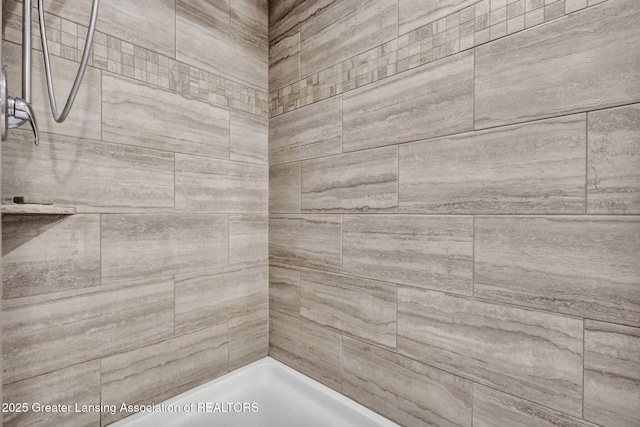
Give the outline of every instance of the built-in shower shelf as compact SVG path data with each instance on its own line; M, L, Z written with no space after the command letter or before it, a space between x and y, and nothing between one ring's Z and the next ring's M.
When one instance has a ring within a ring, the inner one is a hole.
M24 204L2 204L0 210L2 214L33 215L72 215L76 213L76 209L72 207L67 207L48 205Z

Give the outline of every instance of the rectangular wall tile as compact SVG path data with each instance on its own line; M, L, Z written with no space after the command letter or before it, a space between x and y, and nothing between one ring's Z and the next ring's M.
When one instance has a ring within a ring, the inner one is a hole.
M230 113L230 160L263 165L268 165L268 119L251 114L232 110Z
M443 426L471 426L472 402L472 383L461 378L383 349L365 344L351 338L343 338L343 371L342 392L349 397L407 427L432 425Z
M266 265L268 261L268 214L246 214L242 215L229 215L229 264L261 264Z
M100 414L95 412L75 412L76 405L96 405L100 403L100 364L98 360L94 360L58 370L42 375L16 382L3 387L4 402L11 403L27 403L30 410L25 412L4 412L3 427L15 427L31 425L56 425L74 427L82 427L92 425L99 425ZM46 405L64 405L68 411L56 413L32 410L33 404Z
M577 416L581 416L582 400L583 327L581 319L527 310L515 307L488 303L426 290L404 287L400 287L398 298L398 352L434 366L555 409Z
M300 34L300 73L303 77L339 63L351 57L394 39L398 34L398 6L396 0L377 0L373 1L349 0L345 0L334 3L320 13L314 19L302 24Z
M595 425L577 418L572 417L562 413L493 389L476 384L474 386L473 427L493 427L510 426L533 427L596 427Z
M239 316L249 310L266 303L268 299L268 266L235 266L176 275L175 306L175 328L178 333L191 331L228 321L231 318Z
M623 427L632 427L640 424L640 362L640 329L589 320L585 320L585 368L584 413L584 418L603 425L613 425Z
M268 336L269 330L269 305L266 303L247 311L240 315L231 319L229 323L229 370L236 369L267 356L268 354L269 340Z
M460 216L456 217L432 216L427 217L413 216L379 216L345 216L343 228L343 271L353 274L396 283L469 295L472 293L473 218Z
M397 212L398 196L398 147L387 147L379 149L362 151L301 162L301 208L303 212L329 213L356 212L364 213L387 212Z
M306 270L301 270L301 316L321 325L333 328L362 340L393 349L396 347L396 335L397 285L371 280L329 273Z
M30 130L21 131L11 130L9 141L3 142L3 196L10 200L15 196L26 196L53 199L56 205L75 207L78 213L134 212L174 211L174 157L171 153L51 134L40 134L40 146L34 149L32 141L33 135Z
M637 260L640 249L640 217L478 217L475 221L475 296L482 298L595 319L640 326L640 265Z
M268 213L268 168L264 166L176 154L176 211L181 212L247 213Z
M134 80L107 73L103 75L103 139L111 142L225 159L229 159L229 111L195 99L188 99L177 93L168 91Z
M338 96L327 99L279 116L271 118L269 124L269 157L270 165L341 153L342 147L342 134L341 130L342 112L342 98Z
M603 6L593 7L527 31L476 48L475 117L476 129L527 121L633 102L640 100L640 50L629 45L629 40L640 39L640 11L635 0L610 0Z
M342 251L341 234L342 220L340 215L318 215L271 215L269 223L269 252L270 262L302 267L315 268L323 270L340 271L342 261L341 257Z
M271 264L269 268L269 309L283 313L293 317L300 317L300 278L301 274L298 267L293 267L282 264Z
M586 148L585 115L577 115L449 137L400 146L400 211L404 213L453 213L457 214L510 213L584 213L585 199L585 152Z
M341 384L341 351L342 339L341 335L308 322L290 317L271 310L270 315L270 344L269 355L308 376L336 390L340 390Z
M288 37L297 32L303 23L311 20L334 2L336 0L319 0L312 2L293 0L283 0L279 1L269 1L269 36L271 44L278 42L284 37Z
M592 112L588 113L588 153L587 212L591 214L640 214L640 103L629 106Z
M3 279L3 287L4 299L8 299L74 289L81 289L100 285L100 220L98 215L49 216L31 216L7 215L2 219Z
M422 0L399 0L399 32L401 35L445 17L455 12L463 9L476 3L484 3L477 0L436 0L426 2ZM506 6L506 0L502 1Z
M344 151L352 151L412 141L467 131L473 129L473 89L474 59L472 50L419 67L344 94L343 143Z
M228 261L228 220L226 216L202 214L151 214L149 215L102 215L101 224L101 233L102 275L103 283L144 277L170 275L191 271L202 270L226 265Z
M269 213L300 213L301 191L301 162L295 162L279 165L271 166L269 170Z
M146 405L160 402L228 372L228 325L224 323L213 327L171 338L161 342L101 359L101 398L103 403L120 406L123 402L133 405L137 404ZM102 412L102 420L103 425L117 420L128 414L118 413L114 415Z
M269 91L272 92L290 84L297 82L300 78L300 72L299 68L300 62L300 33L296 32L290 36L285 37L270 46L269 51Z
M173 333L174 305L174 286L172 278L154 278L131 282L8 300L4 301L3 312L3 359L5 384L44 374L62 368L165 338Z

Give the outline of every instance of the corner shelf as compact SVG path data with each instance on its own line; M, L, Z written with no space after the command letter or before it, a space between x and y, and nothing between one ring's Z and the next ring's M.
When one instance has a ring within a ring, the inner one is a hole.
M67 207L48 205L24 204L2 204L0 210L2 215L8 214L23 215L73 215L76 213L76 209L72 207Z

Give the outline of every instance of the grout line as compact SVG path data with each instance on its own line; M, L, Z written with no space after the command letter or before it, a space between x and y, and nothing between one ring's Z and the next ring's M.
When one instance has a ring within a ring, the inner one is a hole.
M586 354L585 350L586 346L585 344L586 328L586 319L583 319L583 333L582 342L583 346L582 363L582 408L581 416L584 420L585 398L585 362Z
M588 186L589 164L589 115L588 111L585 115L585 175L585 207L584 214L587 215L588 213Z

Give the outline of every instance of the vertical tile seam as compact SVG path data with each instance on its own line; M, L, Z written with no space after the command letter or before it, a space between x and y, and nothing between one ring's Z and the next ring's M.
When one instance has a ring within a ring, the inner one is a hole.
M588 163L589 159L589 117L590 113L588 111L585 115L585 172L584 170L585 178L585 212L584 210L585 215L588 215L588 175L589 167Z
M584 419L585 401L585 366L586 352L585 353L586 346L585 342L586 332L586 320L587 319L583 318L583 340L582 344L583 344L582 367L582 407L581 418Z

